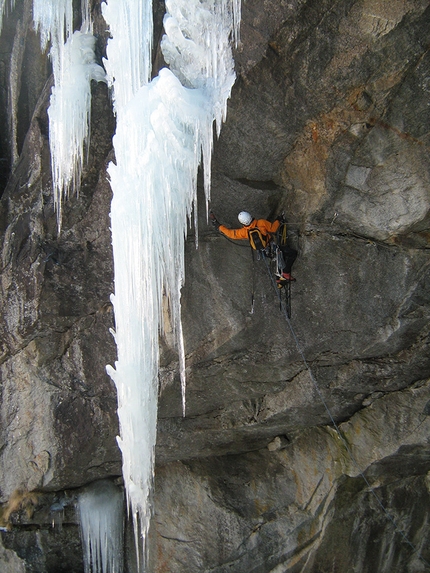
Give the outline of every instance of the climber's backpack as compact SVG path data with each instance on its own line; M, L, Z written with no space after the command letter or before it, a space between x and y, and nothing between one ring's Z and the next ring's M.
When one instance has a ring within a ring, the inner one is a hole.
M269 242L269 238L261 233L261 231L257 228L248 231L248 236L251 247L255 250L260 251L264 250Z

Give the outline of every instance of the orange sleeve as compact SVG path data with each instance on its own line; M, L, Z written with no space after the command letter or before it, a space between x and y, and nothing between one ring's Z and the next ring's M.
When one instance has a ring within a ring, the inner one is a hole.
M271 234L271 233L275 233L279 227L280 223L279 220L276 220L272 223L266 220L262 219L257 221L257 225L260 230L264 229L266 233Z
M274 221L271 223L265 219L259 219L257 220L255 225L263 234L264 235L270 235L278 230L279 224L280 224L278 220Z
M243 228L235 229L229 229L223 225L220 225L219 230L221 232L226 236L229 238L234 239L240 240L241 239L248 239L248 229L244 227Z

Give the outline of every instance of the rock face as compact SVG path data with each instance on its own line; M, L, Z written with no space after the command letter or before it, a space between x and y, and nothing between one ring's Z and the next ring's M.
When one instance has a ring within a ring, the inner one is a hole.
M177 356L168 332L161 341L160 392L153 521L148 569L157 573L243 573L416 572L429 570L430 412L429 304L430 110L430 9L426 0L247 1L242 4L241 42L235 53L238 78L230 100L227 120L215 147L211 206L222 223L235 227L237 212L245 207L256 217L273 217L285 210L291 242L300 252L294 267L291 322L286 321L263 260L252 260L249 246L229 242L207 225L204 203L199 204L199 248L191 231L187 245L186 283L183 292L183 321L187 358L187 416L182 418ZM50 88L48 56L40 52L37 36L28 25L31 1L17 0L0 36L1 108L13 114L0 113L3 193L1 204L1 374L0 494L4 509L0 569L12 573L79 573L84 570L75 503L81 489L94 481L121 476L115 389L104 368L115 361L115 347L109 331L114 321L109 297L114 288L109 227L110 189L105 166L113 159L111 141L115 126L106 85L94 83L91 143L80 195L65 203L62 231L58 236L51 189L47 116ZM107 38L98 1L92 6L101 54ZM163 5L153 7L160 26ZM134 559L127 558L126 571L134 571Z

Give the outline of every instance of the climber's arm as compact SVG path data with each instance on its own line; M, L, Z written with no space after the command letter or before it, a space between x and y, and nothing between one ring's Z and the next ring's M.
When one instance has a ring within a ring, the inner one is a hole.
M224 225L220 225L219 227L219 231L223 233L226 236L231 239L237 240L244 239L248 239L248 231L245 227L237 229L229 229L225 226Z

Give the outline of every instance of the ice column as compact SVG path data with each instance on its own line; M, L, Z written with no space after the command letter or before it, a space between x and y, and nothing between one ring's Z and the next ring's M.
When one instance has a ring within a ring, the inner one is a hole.
M96 63L94 53L95 39L91 32L87 0L82 2L82 15L83 23L80 31L73 32L73 0L33 0L33 17L36 29L40 32L42 49L46 49L48 42L51 43L50 55L53 67L54 82L48 111L49 119L51 166L53 182L54 202L57 214L58 227L61 228L62 202L70 193L79 191L85 152L88 148L91 104L91 80L101 81L105 80L105 71Z
M121 573L123 569L123 492L108 480L94 483L78 496L78 510L84 554L85 573Z
M230 42L231 37L237 38L240 15L240 0L166 0L165 34L162 44L163 54L171 69L162 69L157 77L149 82L151 54L152 10L149 0L108 0L101 6L112 37L108 44L105 66L113 89L117 128L114 138L115 160L108 168L112 189L111 222L115 279L115 292L112 298L115 315L115 337L118 355L115 367L107 370L117 386L120 433L118 441L123 457L123 473L129 506L133 517L136 540L147 535L150 516L149 501L153 477L157 417L159 334L162 329L162 298L168 298L171 321L178 345L182 390L182 407L185 416L185 357L181 323L180 294L184 279L184 245L187 227L196 199L198 169L202 156L206 196L209 200L211 159L214 121L218 132L226 113L226 102L235 79Z

